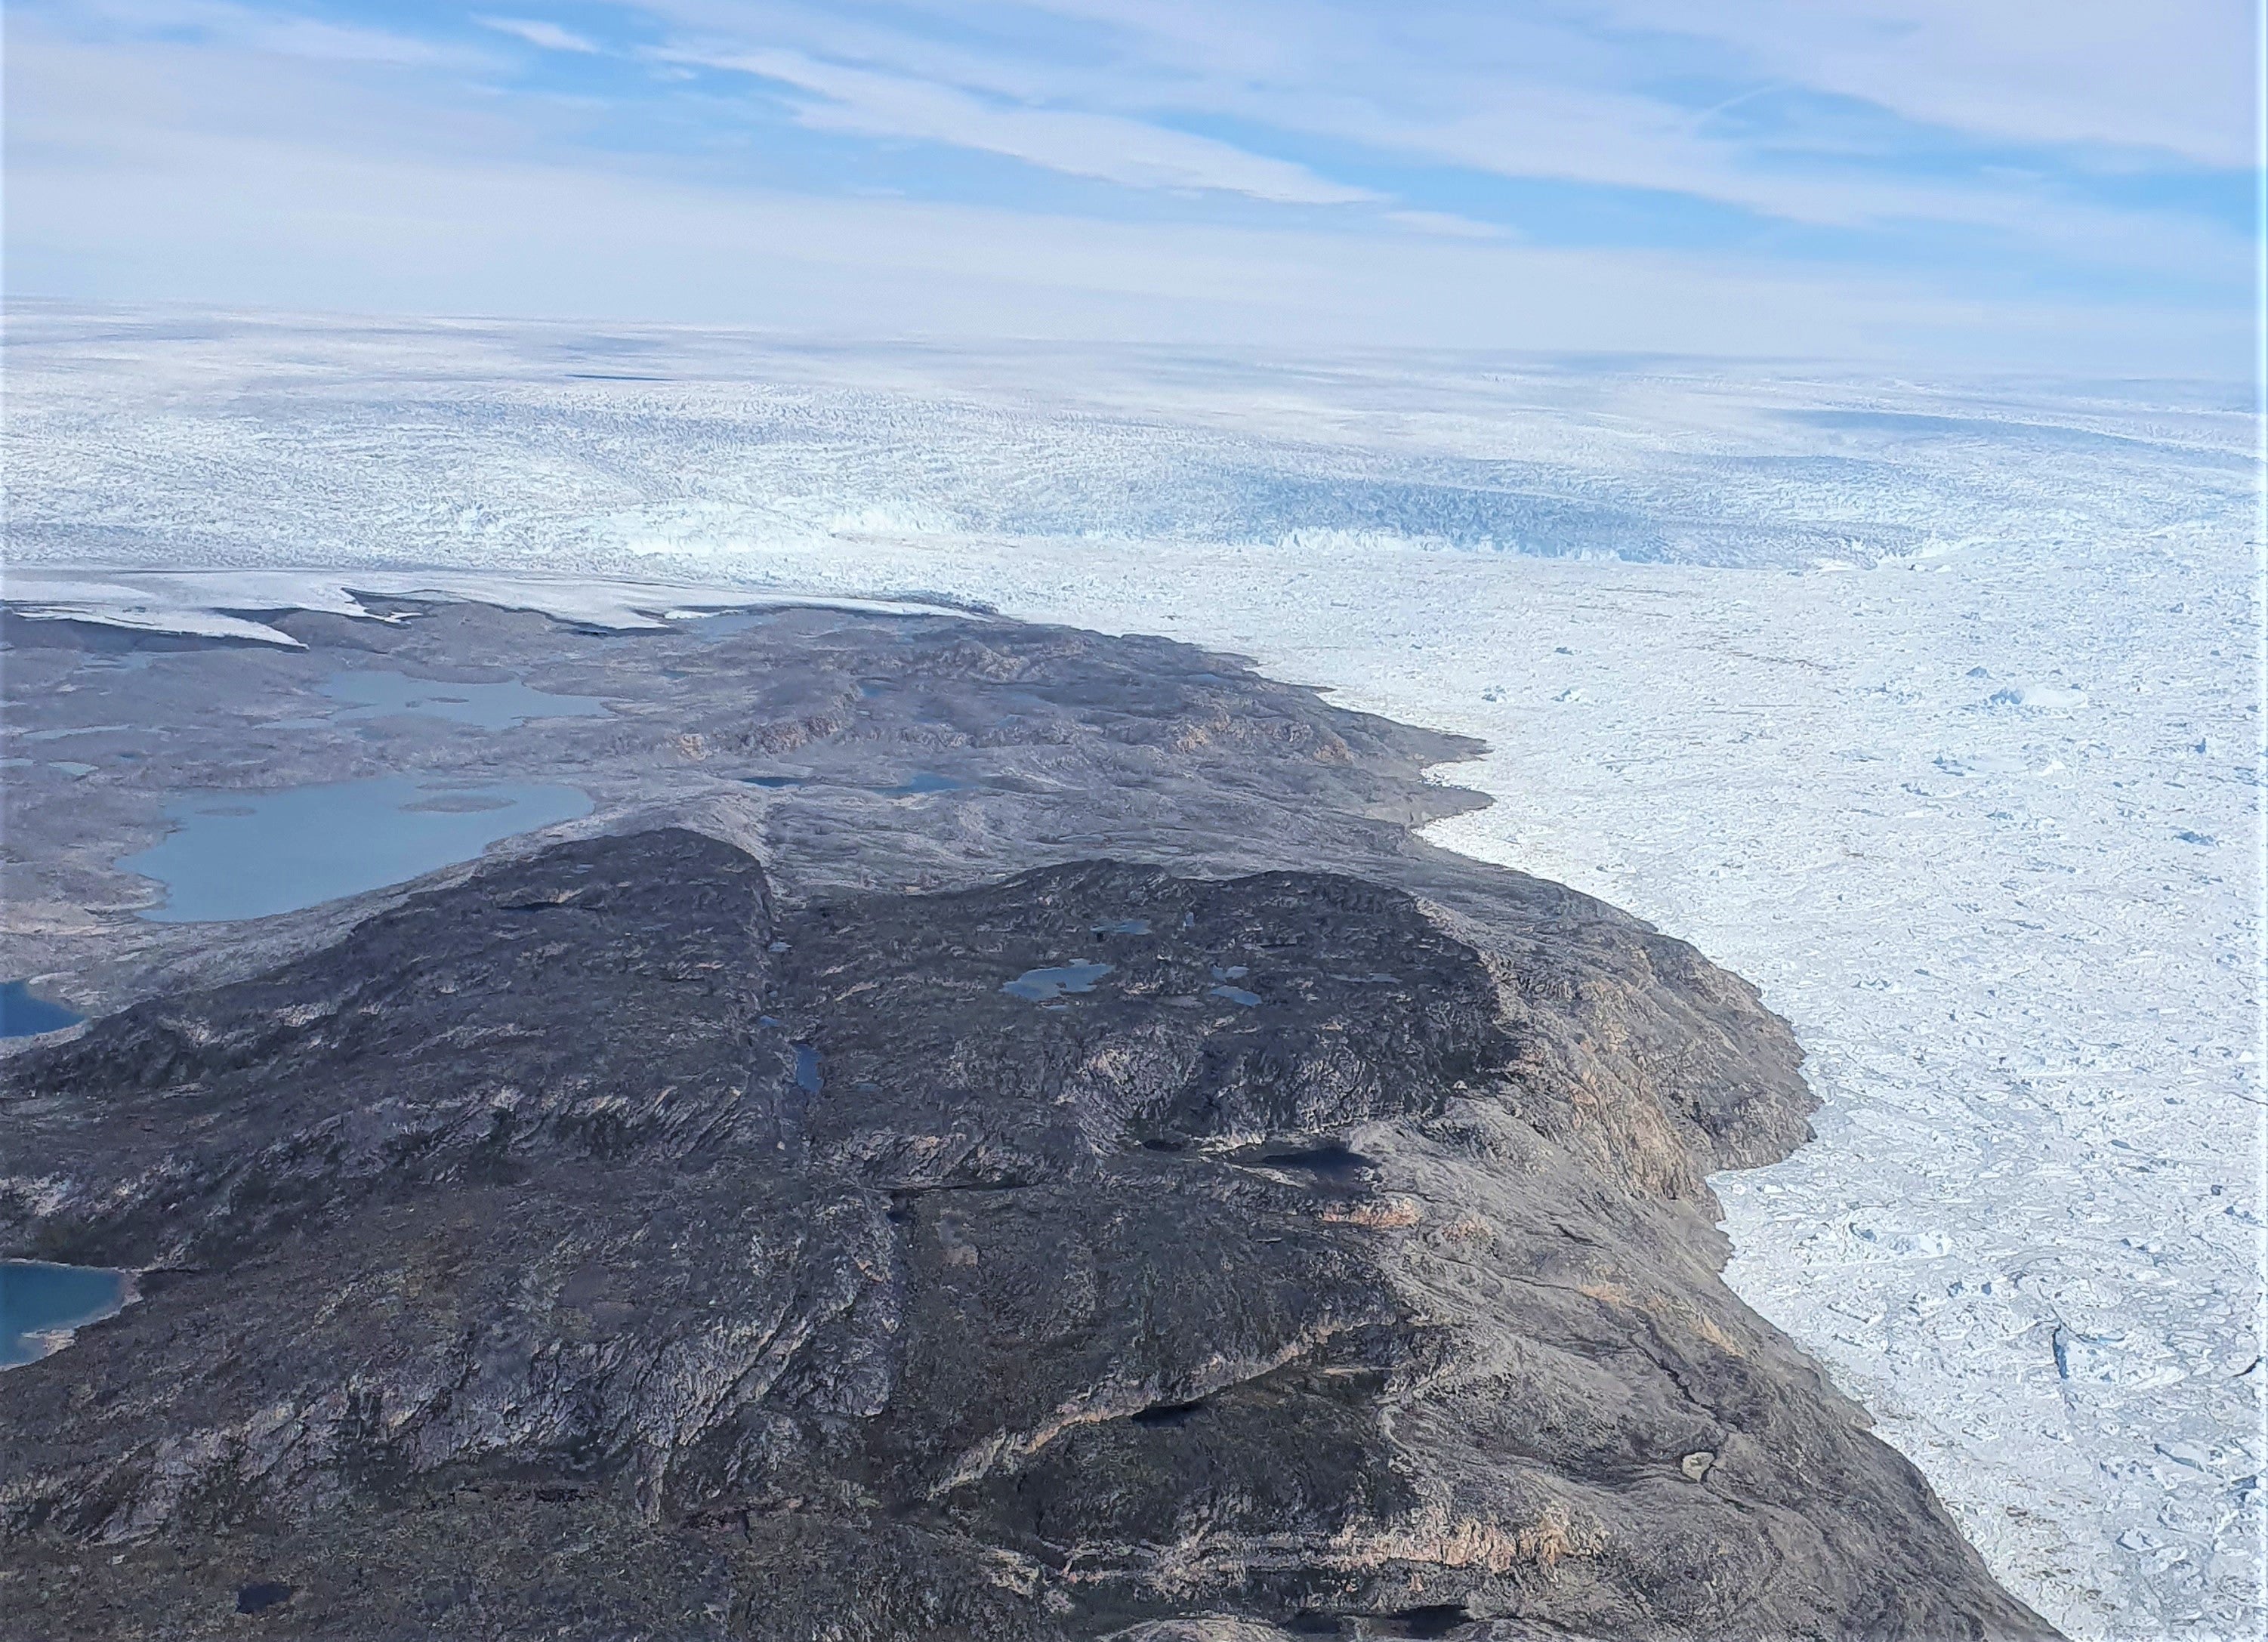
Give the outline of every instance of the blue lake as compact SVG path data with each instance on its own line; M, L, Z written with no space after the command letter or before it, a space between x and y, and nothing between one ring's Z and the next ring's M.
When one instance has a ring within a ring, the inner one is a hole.
M1112 971L1114 966L1105 963L1084 961L1066 965L1034 968L1002 984L1001 990L1032 1002L1049 1002L1066 993L1085 993L1092 990L1095 981Z
M906 797L967 790L969 783L931 771L919 771L895 785L873 789L882 795L891 797Z
M342 721L405 714L434 718L489 729L512 728L533 719L604 716L609 711L599 698L551 694L514 680L486 683L468 683L416 679L398 672L358 669L334 674L321 687L325 694L348 705L334 716Z
M25 982L16 981L0 983L0 1037L19 1037L55 1031L77 1024L85 1017L59 1004L33 995Z
M129 1296L129 1274L119 1270L19 1261L0 1261L0 1368L19 1366L49 1354L55 1332L72 1329L116 1314Z
M587 815L594 806L587 795L571 786L502 783L472 786L425 785L409 777L388 777L261 792L216 792L188 794L166 806L176 829L151 849L119 858L118 867L158 880L167 891L165 903L140 916L161 923L220 921L271 916L397 883L474 857L500 839Z

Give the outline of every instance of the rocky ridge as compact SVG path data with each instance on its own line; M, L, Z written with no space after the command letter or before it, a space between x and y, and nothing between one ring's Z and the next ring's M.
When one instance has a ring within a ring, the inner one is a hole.
M1917 1475L1797 1351L1724 1289L1707 1173L1781 1157L1807 1133L1796 1046L1749 988L1679 943L1566 889L1410 848L1399 824L1315 799L1375 777L1365 725L1314 704L1258 714L1226 673L1193 740L1171 667L1153 668L1167 760L1236 773L1151 799L1095 792L1100 858L1062 839L1078 760L1152 757L1064 639L936 628L903 666L966 690L1012 689L1086 717L1044 744L1053 780L939 827L894 803L864 843L824 805L705 828L641 822L448 876L246 977L163 990L0 1067L0 1253L140 1269L140 1301L0 1383L0 1634L50 1637L1093 1638L2033 1638L2052 1633L1993 1584ZM851 696L815 724L784 677L750 731L812 751L860 732ZM988 865L1019 836L1038 865L910 891L891 883L956 837ZM1261 805L1308 812L1271 842L1251 830Z

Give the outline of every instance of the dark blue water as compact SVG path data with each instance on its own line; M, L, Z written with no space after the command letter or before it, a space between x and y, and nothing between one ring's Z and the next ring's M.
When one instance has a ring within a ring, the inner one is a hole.
M1343 1181L1359 1177L1373 1167L1372 1160L1346 1147L1341 1141L1329 1141L1316 1146L1264 1154L1250 1160L1263 1167L1308 1172L1327 1179Z
M290 1601L297 1588L285 1582L268 1580L247 1583L238 1588L235 1610L239 1614L258 1614Z
M0 1368L19 1366L47 1355L54 1342L40 1336L77 1327L114 1314L129 1296L129 1274L119 1270L18 1261L0 1261Z
M20 1037L56 1031L77 1024L85 1018L59 1004L30 994L26 983L17 981L0 983L0 1037Z
M571 786L504 783L466 788L424 786L403 776L264 792L188 794L166 806L176 829L153 848L118 859L120 868L158 880L167 891L164 904L140 916L167 924L268 917L396 883L475 856L497 840L588 814L593 806L588 796Z
M532 719L603 716L609 711L599 698L550 694L514 680L488 683L466 683L416 679L398 672L358 669L335 674L321 685L324 693L349 705L334 716L342 721L405 714L429 717L490 729L513 728Z
M1095 981L1112 971L1114 965L1096 962L1079 962L1071 964L1031 969L1002 985L1001 990L1028 1001L1049 1002L1066 993L1085 993L1092 990Z
M821 1093L821 1080L820 1068L821 1058L817 1050L807 1045L794 1046L795 1066L794 1077L799 1088L808 1093Z

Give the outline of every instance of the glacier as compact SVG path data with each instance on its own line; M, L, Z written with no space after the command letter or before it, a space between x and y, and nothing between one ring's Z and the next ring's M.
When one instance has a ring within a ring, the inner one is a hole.
M932 342L879 346L652 327L369 321L17 306L8 314L7 596L17 611L259 639L263 611L356 607L356 592L484 597L622 625L765 599L961 606L1220 646L1352 706L1484 739L1486 755L1437 772L1496 801L1432 828L1442 844L1563 880L1632 909L1751 978L1797 1029L1822 1100L1816 1142L1777 1167L1718 1180L1742 1296L1812 1351L1921 1467L2007 1586L2075 1637L2252 1637L2263 1629L2261 924L2259 490L2249 394L2185 383L1897 380L1806 364L1427 354L1300 356Z

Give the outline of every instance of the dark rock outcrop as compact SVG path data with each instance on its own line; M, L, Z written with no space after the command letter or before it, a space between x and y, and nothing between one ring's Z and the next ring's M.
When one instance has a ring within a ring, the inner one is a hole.
M1080 861L951 894L844 895L780 909L755 859L709 836L671 828L566 844L410 900L260 979L144 1003L5 1065L0 1089L0 1253L144 1268L139 1303L0 1384L0 1635L1058 1638L2042 1637L2047 1627L1996 1587L1923 1483L1799 1353L1724 1290L1702 1174L1785 1153L1809 1108L1785 1029L1741 983L1641 924L1529 880L1440 902L1333 873L1186 879L1155 866Z

